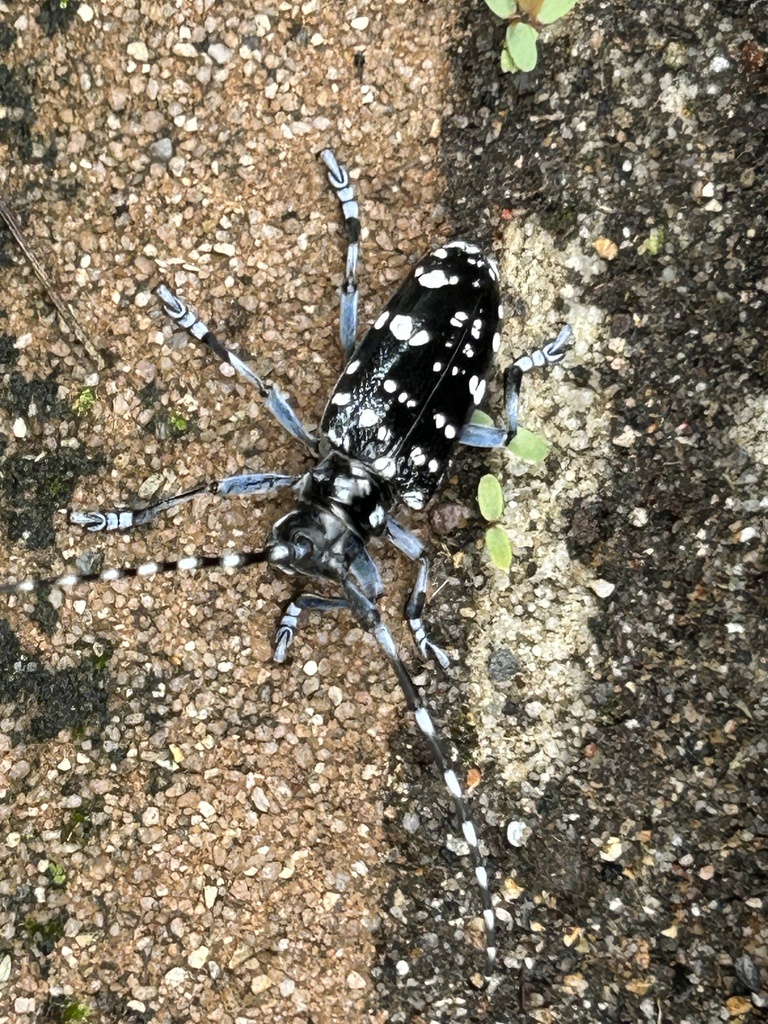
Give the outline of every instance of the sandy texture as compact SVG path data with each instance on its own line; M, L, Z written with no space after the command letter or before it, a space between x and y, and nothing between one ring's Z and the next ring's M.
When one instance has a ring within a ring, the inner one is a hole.
M300 472L307 459L263 412L252 389L161 328L150 289L165 278L259 370L289 392L306 423L316 425L340 363L335 316L344 237L316 152L331 143L351 168L363 209L362 318L370 321L410 262L434 242L463 233L495 248L505 279L505 361L572 322L578 342L565 364L525 382L524 422L553 443L549 459L533 469L496 454L465 453L435 506L407 522L430 539L435 556L431 621L456 658L447 677L423 676L478 784L473 803L499 900L501 969L490 990L482 985L478 900L444 792L373 642L344 615L309 618L285 667L271 663L271 634L291 583L273 572L210 573L6 601L0 620L0 1022L60 1022L84 1006L94 1022L257 1024L658 1021L692 1024L751 1019L766 1005L765 842L765 506L768 429L765 414L765 70L758 4L671 12L664 3L583 5L552 35L534 74L512 78L497 71L502 27L481 4L148 2L0 4L0 188L108 364L97 373L65 334L9 236L0 230L0 382L2 579L258 545L291 496L227 504L209 498L132 537L88 538L58 510L138 503L238 469ZM504 479L515 560L508 578L488 567L473 497L478 476L491 469ZM413 568L381 545L385 614L396 625Z

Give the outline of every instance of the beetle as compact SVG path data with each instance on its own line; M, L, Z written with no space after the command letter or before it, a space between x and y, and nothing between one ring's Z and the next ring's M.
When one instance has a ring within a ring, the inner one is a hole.
M298 476L269 472L244 472L205 483L142 508L70 512L70 522L92 532L127 531L144 525L163 513L207 493L222 497L263 494L288 486L295 494L296 506L273 525L263 549L213 556L192 556L122 568L0 585L0 594L26 594L44 583L61 587L180 570L220 567L234 569L265 561L293 577L329 584L337 590L335 597L305 592L302 585L281 616L276 635L275 659L284 662L303 612L347 609L373 635L395 673L408 706L450 794L470 853L483 908L487 962L490 970L497 956L493 902L488 876L457 768L446 752L429 711L377 607L383 591L380 573L367 547L374 538L385 537L420 567L404 613L420 654L447 668L448 655L429 638L422 619L428 588L429 561L424 544L398 522L393 513L398 504L422 510L441 486L457 443L484 448L505 447L515 435L521 381L528 370L561 360L571 340L568 326L552 342L517 360L504 374L506 424L499 428L471 423L470 416L484 398L493 359L500 346L501 307L498 270L494 261L473 241L453 240L434 248L416 264L362 339L357 342L358 294L357 271L361 233L359 210L347 169L329 148L319 153L341 207L347 236L346 267L340 289L340 340L346 364L325 408L317 437L303 425L284 395L226 347L166 283L155 288L162 308L171 321L255 386L276 421L308 449L316 464Z

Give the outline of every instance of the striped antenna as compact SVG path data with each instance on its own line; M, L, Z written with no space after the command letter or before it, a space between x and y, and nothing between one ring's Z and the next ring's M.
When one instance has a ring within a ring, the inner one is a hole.
M193 571L201 569L240 569L266 560L266 551L260 550L209 556L189 556L171 560L150 561L134 566L119 568L111 568L98 572L78 574L69 573L54 577L42 579L30 579L18 582L0 584L0 594L21 595L30 593L44 586L54 586L64 588L70 588L76 585L152 576L161 573L180 571Z

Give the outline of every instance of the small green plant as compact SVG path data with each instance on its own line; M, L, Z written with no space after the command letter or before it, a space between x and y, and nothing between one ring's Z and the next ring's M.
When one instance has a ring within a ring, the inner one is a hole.
M643 241L638 250L641 255L646 253L651 256L656 256L659 252L664 242L665 234L663 227L654 227L650 229L648 238Z
M62 1024L73 1021L89 1021L92 1014L90 1008L85 1004L77 1002L72 1002L63 1007L60 1018Z
M188 421L182 413L178 411L174 411L169 415L168 422L169 428L172 436L179 437L183 435L188 429L189 425Z
M536 65L538 56L537 49L537 41L541 29L561 18L575 6L577 0L485 0L488 7L499 17L509 22L501 55L501 67L504 72L531 71Z
M504 503L502 489L498 479L492 474L486 474L481 478L478 488L478 503L482 516L492 524L486 531L485 540L488 554L493 564L503 571L508 571L511 565L512 557L512 550L510 541L504 529L496 521L500 519L503 513Z
M61 889L65 888L67 881L67 874L65 869L59 864L55 862L49 862L47 872L53 887Z
M73 403L72 407L75 415L79 417L84 415L90 411L95 402L95 393L92 388L88 387L82 390Z
M504 572L510 569L513 554L510 541L504 529L498 523L502 516L504 504L502 488L498 479L492 474L486 474L481 478L478 488L478 504L482 517L491 524L486 532L486 548L493 564ZM514 438L507 446L508 450L523 460L533 463L541 462L546 458L550 446L542 437L519 426ZM493 422L486 413L476 410L471 417L470 423L490 426Z

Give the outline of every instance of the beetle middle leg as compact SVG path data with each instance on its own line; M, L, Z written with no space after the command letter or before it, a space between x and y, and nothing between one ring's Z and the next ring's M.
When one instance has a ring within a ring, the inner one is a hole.
M91 532L125 531L145 525L160 515L180 505L206 494L212 494L221 497L247 496L267 493L281 487L291 486L297 482L298 477L272 473L245 473L202 483L182 493L161 499L141 509L120 509L108 511L70 512L69 523L83 527Z
M350 358L355 347L357 334L359 290L357 280L357 270L361 229L358 206L346 167L338 162L333 151L325 148L320 155L328 170L328 180L340 203L348 238L345 273L340 288L341 303L340 312L340 339L346 362Z

